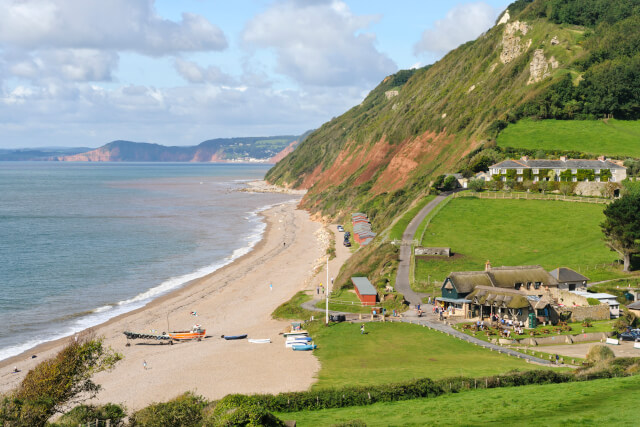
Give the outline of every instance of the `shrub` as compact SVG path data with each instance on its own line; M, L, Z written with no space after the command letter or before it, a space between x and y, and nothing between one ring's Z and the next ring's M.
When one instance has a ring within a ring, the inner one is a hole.
M109 403L101 406L85 405L81 405L77 406L59 418L56 423L50 424L51 426L70 427L75 427L81 424L87 424L90 422L94 422L97 420L103 421L110 420L111 425L115 427L121 425L126 415L124 408L118 405Z
M596 345L592 346L587 354L587 361L594 364L616 358L613 352L609 347L602 345Z
M601 304L599 300L595 298L589 298L591 297L587 298L587 301L590 306L600 305Z
M276 417L259 404L248 400L235 406L226 404L221 405L217 405L212 414L204 422L204 426L265 426L269 427L276 426L285 426L284 422Z
M5 396L0 404L0 423L6 425L18 425L39 426L44 425L49 418L57 412L61 412L62 406L80 395L87 399L94 396L101 387L91 381L91 376L97 372L111 368L122 356L103 346L102 339L92 339L89 334L76 339L72 340L53 358L40 363L28 373L16 390Z
M130 418L130 426L156 427L197 425L201 423L203 419L203 411L208 403L203 397L187 392L167 402L161 403L154 403L134 413Z

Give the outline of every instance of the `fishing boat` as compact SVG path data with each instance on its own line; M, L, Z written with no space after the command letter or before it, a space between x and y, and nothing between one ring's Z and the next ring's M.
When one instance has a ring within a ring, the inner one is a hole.
M140 339L157 340L161 341L165 340L169 340L172 338L165 333L161 334L145 333L132 332L128 331L124 331L123 334L129 339Z
M299 336L307 336L308 334L309 333L305 330L298 330L300 331L295 331L283 333L283 335L286 337Z
M317 345L313 344L299 344L297 345L293 345L291 348L295 351L308 351L313 350L317 348Z
M236 335L230 336L224 335L220 336L226 340L236 340L243 339L247 338L247 334L243 334L241 335Z
M192 327L192 329L188 331L173 331L168 333L169 337L174 340L178 341L182 341L193 340L195 339L199 341L206 336L206 330L201 327L202 326L197 324Z
M261 344L267 343L271 343L271 340L268 338L264 339L248 339L248 342L252 343Z

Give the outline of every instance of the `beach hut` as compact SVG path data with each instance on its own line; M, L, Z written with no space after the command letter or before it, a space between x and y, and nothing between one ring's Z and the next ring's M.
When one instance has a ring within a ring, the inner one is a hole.
M377 298L377 292L373 285L369 281L366 277L352 277L351 280L354 285L355 291L362 304L368 306L372 306L376 304Z

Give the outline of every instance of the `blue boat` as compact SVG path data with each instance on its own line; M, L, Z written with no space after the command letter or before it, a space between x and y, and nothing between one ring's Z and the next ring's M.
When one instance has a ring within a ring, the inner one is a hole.
M244 335L236 335L230 336L224 335L220 336L226 340L236 340L243 339L247 338L247 334L242 334Z
M306 351L313 350L317 348L317 345L313 344L302 344L300 345L293 345L292 348L295 351Z

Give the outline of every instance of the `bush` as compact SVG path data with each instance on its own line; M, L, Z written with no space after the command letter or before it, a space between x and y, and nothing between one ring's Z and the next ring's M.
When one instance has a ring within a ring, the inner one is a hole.
M601 304L599 300L595 298L592 298L588 297L587 300L588 304L591 306L599 305Z
M242 403L239 402L235 405L224 404L222 405L218 404L211 415L204 422L204 426L265 426L269 427L276 426L285 426L284 422L276 417L259 404L246 401Z
M91 381L91 376L97 372L111 368L122 356L103 346L101 339L93 339L88 334L76 340L72 340L53 358L40 363L28 373L16 390L5 396L0 404L0 424L17 426L21 425L36 426L44 425L49 418L57 412L61 412L62 406L77 396L82 395L86 400L94 396L101 387Z
M604 345L596 345L592 346L587 354L586 360L590 363L594 364L616 358L612 350L608 347Z
M161 403L154 403L134 413L130 419L130 426L154 427L199 425L203 420L203 411L208 403L203 397L187 392L167 402Z
M51 426L70 427L75 427L81 424L86 424L98 420L103 421L110 420L111 425L115 427L123 424L122 421L126 416L124 408L118 405L109 403L101 406L85 405L81 405L77 406L59 418L57 422L50 424Z

